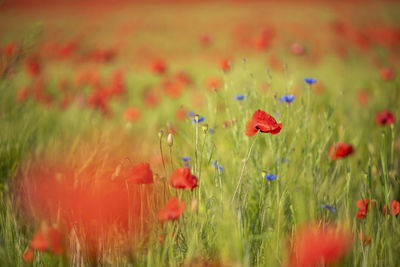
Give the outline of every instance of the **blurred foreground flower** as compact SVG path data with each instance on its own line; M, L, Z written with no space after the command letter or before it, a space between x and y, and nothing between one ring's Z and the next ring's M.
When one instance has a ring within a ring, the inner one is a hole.
M291 241L290 261L289 264L290 267L303 267L324 266L327 264L333 264L338 262L350 249L352 244L350 232L348 231L332 225L318 226L320 225L313 225L311 226L307 226L299 230Z
M310 85L314 84L318 81L314 78L304 78L304 82Z
M183 213L185 209L186 205L186 204L183 200L182 202L177 199L178 198L172 197L166 204L158 213L158 218L160 222L164 222L170 220L175 220L179 218Z
M137 184L152 184L153 182L153 174L150 168L150 167L149 163L138 163L137 165L133 166L129 172L128 178L127 179L128 183Z
M246 127L246 134L249 138L250 137L254 136L259 130L264 133L267 133L276 134L280 132L282 128L282 123L277 123L275 119L270 115L263 111L259 109L253 114L253 115L251 119L247 122Z

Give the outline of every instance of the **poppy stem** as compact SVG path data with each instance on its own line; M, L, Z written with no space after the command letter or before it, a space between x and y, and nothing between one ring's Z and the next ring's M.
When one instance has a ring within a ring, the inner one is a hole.
M198 156L197 158L198 150L198 133L199 123L197 119L196 121L196 129L195 144L195 161L194 174L196 175L197 168L197 164Z
M234 194L232 198L231 203L233 202L241 184L242 179L244 174L244 171L247 165L247 163L251 155L252 150L256 142L259 135L259 131L258 131L254 140L250 147L246 158L243 163L241 171L239 178Z
M162 147L162 138L160 138L159 147L160 145L160 152L163 166L165 173L165 177L167 177L167 172L164 160L163 152Z

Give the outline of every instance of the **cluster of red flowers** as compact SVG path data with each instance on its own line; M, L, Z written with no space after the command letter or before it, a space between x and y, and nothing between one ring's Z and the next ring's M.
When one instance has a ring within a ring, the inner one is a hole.
M356 213L356 217L359 219L363 219L365 218L367 214L369 209L369 205L374 206L375 206L376 202L375 200L361 199L362 200L358 200L356 204L358 208L358 210ZM390 204L390 215L395 216L397 216L400 212L400 202L396 200L393 200ZM388 214L386 205L383 208L383 214L386 215Z
M34 257L34 251L43 252L47 251L54 254L59 255L63 253L64 251L63 239L60 232L57 228L53 227L47 227L46 224L42 224L42 229L35 233L33 236L29 246L25 251L23 255L23 259L28 262L33 261Z

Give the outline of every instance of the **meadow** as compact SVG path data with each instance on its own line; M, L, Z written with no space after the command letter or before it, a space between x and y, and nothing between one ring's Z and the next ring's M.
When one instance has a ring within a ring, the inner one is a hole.
M399 266L400 260L399 108L400 100L400 4L393 1L353 1L336 3L329 1L268 1L174 2L140 3L125 1L19 1L0 2L0 266Z

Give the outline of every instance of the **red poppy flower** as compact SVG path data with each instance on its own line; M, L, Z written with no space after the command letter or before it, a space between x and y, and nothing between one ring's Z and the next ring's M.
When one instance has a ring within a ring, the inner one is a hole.
M135 184L152 184L153 182L153 174L150 168L150 167L149 163L138 163L137 165L133 166L129 172L129 174L128 179L127 177L128 182Z
M175 117L179 120L185 120L187 117L188 112L184 107L180 107L176 110L175 115Z
M264 133L278 134L281 131L282 127L282 123L277 123L275 119L270 115L263 111L259 109L253 114L253 115L251 119L247 122L246 127L246 134L249 138L250 137L254 136L258 131L259 130Z
M15 52L17 48L17 44L14 42L12 42L4 46L4 51L7 57L9 57Z
M395 216L399 214L400 212L400 202L396 200L393 200L390 205L390 214L393 216ZM385 205L383 208L383 212L385 216L387 214L386 207Z
M133 122L139 119L141 114L139 109L135 107L130 107L126 108L123 114L123 118L128 122Z
M370 96L368 92L368 91L362 89L358 91L357 95L357 99L359 103L363 106L367 105L367 104L369 100Z
M376 123L381 126L388 125L386 126L390 126L393 122L394 124L395 119L395 115L391 112L387 110L382 111L378 112L375 116Z
M150 69L153 73L157 74L161 74L165 73L167 68L164 60L160 59L157 59L150 63Z
M222 83L221 79L218 77L208 77L205 82L206 88L210 91L217 90L221 87Z
M305 48L303 44L296 42L291 45L290 50L293 55L303 55L305 52Z
M394 80L395 76L395 73L393 69L388 67L385 67L381 69L380 72L381 79L385 81L390 81Z
M33 56L34 57L29 58L27 61L26 65L26 69L29 75L34 76L40 74L41 70L41 66L38 58Z
M361 240L364 246L365 246L371 242L371 235L368 235L368 238L367 238L365 233L360 234L359 232L358 235L359 240Z
M174 171L170 177L169 181L169 185L172 187L182 189L193 189L197 187L197 177L191 174L190 169L185 167L184 167L174 170Z
M290 267L309 267L327 265L338 262L346 253L351 248L351 236L349 232L345 230L339 229L337 227L328 225L323 227L317 226L308 226L298 231L292 242L292 247L290 255Z
M339 158L344 158L354 153L354 149L353 146L344 142L336 142L338 143L334 144L330 147L329 156L331 160L335 160Z
M174 75L174 79L179 82L186 86L187 85L191 84L192 83L192 79L191 78L186 72L182 71L179 72Z
M356 204L359 210L356 212L356 216L358 219L362 219L365 218L368 211L369 206L370 202L372 206L375 205L375 201L373 200L371 201L367 199L360 199L362 200L358 200Z
M178 198L172 197L166 204L158 213L158 218L160 222L164 222L170 220L175 220L179 218L183 213L185 209L186 205L186 204L183 200L182 202L177 199Z
M230 70L231 66L231 60L227 58L224 58L219 61L219 66L222 71L226 72Z
M62 239L61 234L58 230L53 227L49 227L51 228L48 228L48 237L49 243L48 250L55 254L60 254L63 252Z
M201 44L204 46L209 46L211 42L211 38L208 34L204 34L202 35L201 35L199 39Z
M17 102L22 102L28 97L29 93L29 88L26 86L21 87L17 92L16 99Z
M146 107L150 107L149 108L157 106L161 99L160 94L156 89L146 88L143 92L142 97L143 95L143 101Z
M34 252L32 248L28 247L24 252L22 256L22 257L25 262L32 262L34 258Z
M63 251L62 240L60 232L55 228L53 227L49 227L45 231L41 230L37 232L34 234L30 243L30 247L35 250L40 251L49 251L55 254L61 254Z
M38 251L45 251L48 247L47 238L42 231L37 231L33 236L31 241L30 242L30 247Z

